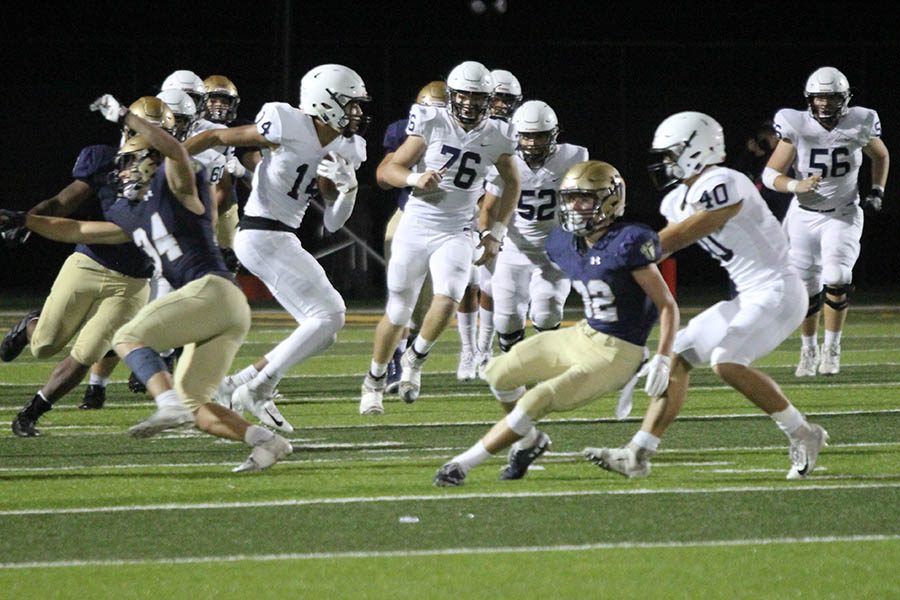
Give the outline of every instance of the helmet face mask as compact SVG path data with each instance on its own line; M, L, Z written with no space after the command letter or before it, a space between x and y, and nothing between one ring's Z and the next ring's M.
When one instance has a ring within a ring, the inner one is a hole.
M180 141L185 141L192 131L197 118L196 113L196 107L191 97L184 91L177 89L169 89L159 93L157 97L168 105L173 114L175 122L173 135Z
M315 67L303 76L300 87L300 109L308 115L318 119L345 137L351 137L355 134L362 135L370 120L364 113L363 103L371 101L362 78L354 71L346 66L335 64L327 64Z
M557 214L561 228L578 237L584 237L609 227L615 220L624 215L626 190L623 178L612 165L599 161L585 161L570 168L564 176L559 191L560 201Z
M487 93L450 90L450 98L449 103L451 107L451 112L458 121L466 126L476 126L481 122L487 113L488 106L491 102L491 94Z
M490 72L494 84L492 100L489 109L491 117L505 120L509 120L522 101L522 93L521 86L518 80L511 72L501 69L497 69Z
M115 158L117 186L117 196L126 198L131 203L138 203L142 199L161 163L161 156L159 152L147 143L143 136L135 135L127 140L119 150Z
M673 114L663 121L656 129L650 151L652 159L648 169L652 181L658 190L667 191L679 183L697 175L706 167L720 163L725 160L724 134L721 125L711 117L702 113L690 111Z
M837 124L841 117L847 114L849 102L852 96L847 78L838 69L831 67L822 67L813 72L808 79L805 88L805 96L811 116L824 125L830 128Z
M237 111L240 99L236 86L227 77L220 75L213 75L204 80L204 113L206 118L214 123L225 124L233 122L237 117Z

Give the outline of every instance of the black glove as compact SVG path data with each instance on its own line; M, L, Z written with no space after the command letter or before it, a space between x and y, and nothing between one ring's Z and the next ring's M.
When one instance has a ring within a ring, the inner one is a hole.
M236 275L241 265L233 249L221 247L220 251L226 267L230 272Z
M0 239L5 247L11 249L16 248L23 245L31 235L31 231L24 227L16 227L11 229L3 229L0 233Z
M4 209L0 209L0 231L5 231L25 226L26 220L26 213L23 211L15 211Z
M862 201L863 207L868 207L877 212L881 210L883 197L884 193L883 190L877 187L873 187Z

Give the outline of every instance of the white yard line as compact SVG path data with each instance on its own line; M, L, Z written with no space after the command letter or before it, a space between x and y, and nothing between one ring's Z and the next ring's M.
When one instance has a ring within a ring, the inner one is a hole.
M787 493L834 490L889 489L900 488L900 482L880 483L853 483L825 485L817 484L802 485L785 484L781 486L739 486L708 488L638 488L632 489L486 493L437 493L429 495L406 495L366 497L315 498L256 501L154 504L144 505L118 505L102 507L38 508L0 511L0 517L46 515L130 512L137 511L180 511L217 509L230 510L245 508L261 508L295 506L315 506L353 504L369 504L407 502L435 502L482 499L554 498L588 496L632 496L674 494L688 494L692 495L709 494L766 493Z
M851 535L843 536L759 538L727 540L706 540L686 542L628 542L569 545L471 548L465 547L418 550L363 551L268 554L247 554L212 556L130 559L81 560L17 562L0 563L0 570L57 568L62 567L111 567L141 565L187 565L209 563L262 562L301 560L326 560L354 558L399 558L437 556L535 553L550 552L578 552L599 550L691 548L809 544L820 544L850 542L856 543L900 540L900 535Z

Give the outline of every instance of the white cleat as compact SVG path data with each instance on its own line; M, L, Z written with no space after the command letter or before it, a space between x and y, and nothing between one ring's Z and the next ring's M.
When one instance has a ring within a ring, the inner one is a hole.
M253 447L250 455L246 461L232 470L237 473L244 472L256 472L261 471L270 467L293 452L293 448L289 442L279 435L275 434L272 439L261 443Z
M600 467L608 471L620 474L628 478L641 478L649 475L651 468L649 460L644 457L638 457L632 449L628 446L621 448L595 448L589 447L584 449L582 454L589 460Z
M361 397L359 407L359 411L360 415L379 415L384 414L383 397L385 386L384 378L378 380L367 374L362 385L361 392Z
M834 375L840 372L840 361L841 349L839 344L826 345L822 345L821 360L818 366L819 373L822 375Z
M243 414L244 408L235 404L233 400L233 394L236 388L231 382L231 377L225 377L220 383L215 393L214 398L215 402L239 414Z
M810 424L808 433L801 439L792 440L789 452L792 465L786 477L789 480L803 479L814 470L820 451L827 445L828 437L827 431L819 425Z
M477 355L470 351L461 352L456 376L458 381L469 381L475 379L477 376Z
M265 425L288 433L293 432L294 428L284 417L274 403L274 399L283 397L276 391L269 395L258 395L251 390L246 383L236 389L232 395L232 404L241 406L256 416L259 421Z
M477 374L480 379L485 380L484 372L488 364L493 357L493 353L492 349L488 349L487 351L483 352L479 352L477 356Z
M812 377L816 375L816 370L819 364L820 354L818 344L810 347L802 346L799 363L795 371L795 377Z
M421 374L422 368L427 357L420 357L414 352L412 345L403 354L401 358L402 375L400 381L399 394L405 403L414 403L419 398L421 383Z
M141 438L147 438L165 430L173 429L196 422L192 410L182 405L168 405L160 408L148 418L129 428L128 432L132 437Z

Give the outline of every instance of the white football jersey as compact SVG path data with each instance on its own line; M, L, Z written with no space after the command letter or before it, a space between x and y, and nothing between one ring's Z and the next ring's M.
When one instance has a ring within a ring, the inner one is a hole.
M216 146L194 155L192 158L203 166L206 170L209 183L214 184L218 183L223 177L227 160L233 155L234 151L233 147L221 146ZM213 129L228 128L223 124L219 124L203 119L196 122L189 137L191 137L207 130Z
M702 247L726 269L740 293L771 282L790 273L788 262L788 243L781 226L769 209L753 182L741 172L725 167L712 167L703 172L691 187L681 184L667 194L661 202L660 212L669 222L678 223L703 210L711 211L742 203L741 209L719 231L696 242Z
M254 173L251 192L244 210L246 215L268 218L279 221L293 228L299 227L309 204L309 199L317 192L317 167L322 158L332 151L344 157L357 169L366 159L366 141L357 134L348 139L340 135L324 147L320 144L312 117L287 103L274 102L264 104L255 120L257 130L269 141L279 145L274 148L263 148L262 159Z
M806 110L782 109L777 112L774 119L774 126L779 137L790 141L795 146L796 156L793 166L798 180L814 175L822 175L817 191L797 194L799 204L818 210L835 209L859 200L857 179L862 160L862 149L873 138L881 136L881 123L876 111L856 106L849 108L848 113L840 119L832 131L828 131Z
M567 170L575 164L589 160L588 150L580 146L562 143L540 168L533 171L517 153L515 160L520 179L521 189L518 205L509 223L506 237L503 242L502 252L517 252L531 256L543 257L546 238L552 229L557 226L558 187ZM495 196L501 196L503 184L496 169L492 168L488 174L485 189Z
M412 105L406 132L409 136L421 136L428 145L422 157L413 168L414 172L423 173L427 170L447 169L438 187L433 193L417 189L412 191L404 211L442 230L458 231L471 224L477 202L483 193L484 179L487 172L502 155L515 153L515 132L510 124L494 119L486 118L474 129L466 132L446 108Z

